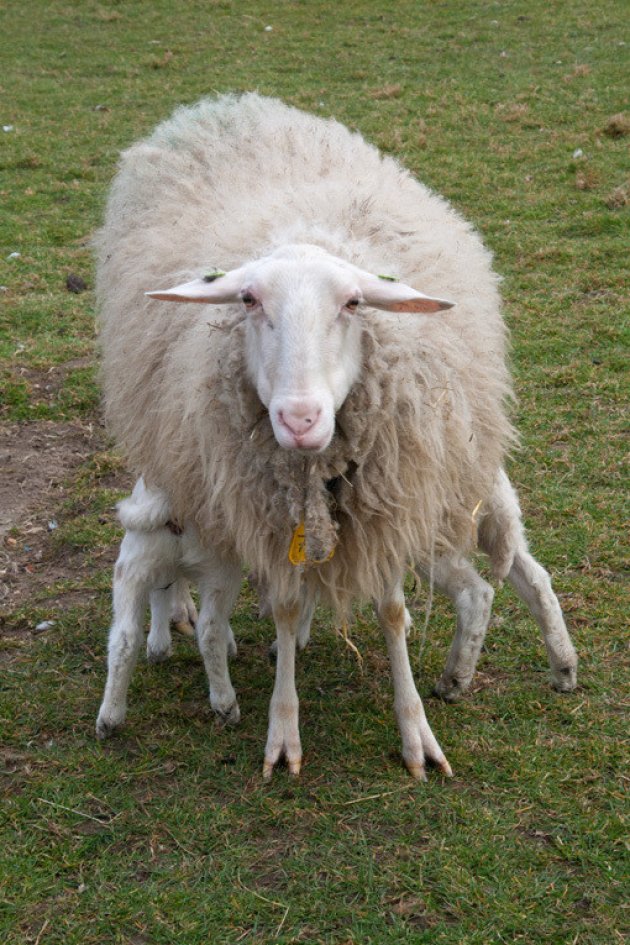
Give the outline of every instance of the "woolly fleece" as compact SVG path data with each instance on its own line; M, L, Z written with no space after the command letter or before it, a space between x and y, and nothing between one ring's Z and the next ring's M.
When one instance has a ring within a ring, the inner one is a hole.
M204 539L223 554L246 562L284 602L296 601L303 575L339 613L355 599L379 598L413 561L425 566L433 554L450 548L469 553L476 539L473 511L489 501L513 433L504 408L511 389L506 364L506 336L491 257L472 228L443 199L429 191L397 163L336 122L311 116L271 99L251 94L210 99L177 111L148 138L125 152L109 198L105 224L97 237L97 288L106 418L133 471L167 492L176 520L196 522ZM390 274L426 293L455 299L456 308L433 316L364 311L362 374L337 415L337 431L327 451L308 457L279 448L267 414L245 372L244 351L247 323L240 306L206 306L158 302L145 298L144 291L174 285L216 269L227 271L289 242L311 243L376 274ZM326 564L303 568L288 563L288 550L295 525L305 514L308 557L320 558L335 545L335 555Z

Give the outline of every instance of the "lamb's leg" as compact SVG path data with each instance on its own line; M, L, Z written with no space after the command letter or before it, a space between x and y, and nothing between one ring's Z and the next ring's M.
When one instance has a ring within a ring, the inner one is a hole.
M277 650L275 683L270 705L268 736L265 751L263 770L263 777L267 780L271 778L275 766L281 757L285 757L290 773L297 776L300 772L302 753L299 731L299 705L295 682L295 653L297 632L300 619L301 608L299 604L289 607L285 607L275 604L273 610L277 633Z
M131 677L143 639L143 620L149 596L150 579L148 573L137 567L137 563L125 558L124 552L125 540L114 571L113 594L113 609L114 615L108 641L108 675L103 699L96 723L97 738L103 739L112 734L125 720L127 704L127 693Z
M494 592L491 586L479 576L469 561L461 557L441 557L436 560L433 575L435 586L453 601L457 614L457 627L444 670L435 687L435 693L447 701L456 701L470 686L481 650L490 617Z
M172 591L174 584L167 588L158 588L150 591L150 603L151 619L150 630L147 642L147 658L149 662L154 663L162 662L169 658L172 652L170 624L172 605Z
M171 624L182 634L188 637L194 637L197 618L197 612L189 590L188 581L180 576L169 586L152 590L150 596L151 622L147 645L147 657L149 662L156 663L166 660L172 654Z
M240 719L240 711L228 668L228 657L236 648L229 619L239 593L241 581L240 567L235 562L221 561L214 559L199 581L200 601L200 610L196 628L198 646L203 659L209 683L210 702L213 709L222 720L229 724L236 724Z
M506 577L519 596L527 606L541 629L548 655L554 687L560 691L572 691L577 683L577 656L566 627L558 600L552 588L549 575L529 552L522 522L518 498L505 472L501 470L486 514L480 523L479 534L479 545L488 554L499 577Z
M394 708L402 740L402 755L409 772L417 779L426 780L425 759L436 765L446 775L452 775L450 766L429 726L422 703L414 682L408 656L406 636L406 611L402 587L400 583L376 605L378 618L386 639L394 690Z
M198 617L197 611L189 589L188 581L181 576L174 583L171 589L171 600L170 621L178 632L185 636L194 637L196 624Z

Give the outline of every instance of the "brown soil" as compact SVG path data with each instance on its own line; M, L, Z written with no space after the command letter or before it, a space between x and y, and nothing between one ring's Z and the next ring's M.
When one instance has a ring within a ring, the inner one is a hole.
M0 621L5 614L5 632L7 615L26 600L35 599L50 606L51 612L77 603L77 593L84 601L91 591L72 591L64 593L63 598L46 598L41 591L58 581L83 576L94 568L94 553L88 567L85 555L78 550L54 545L53 536L60 509L68 495L68 484L74 472L94 453L106 447L105 435L97 421L85 422L76 421L60 423L43 421L23 423L6 423L0 427ZM109 564L115 556L116 548L103 549L99 566ZM127 477L121 476L120 488L128 487Z

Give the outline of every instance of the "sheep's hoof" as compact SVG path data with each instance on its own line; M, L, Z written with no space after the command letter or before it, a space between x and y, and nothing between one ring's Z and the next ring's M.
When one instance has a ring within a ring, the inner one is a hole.
M555 690L559 692L570 692L574 690L577 684L577 663L571 664L558 669L552 670L552 685Z
M451 767L448 761L444 758L434 762L435 766L447 777L453 777L453 772Z
M226 708L211 706L221 724L225 725L234 726L238 724L240 720L240 708L236 699L231 705Z
M415 780L426 782L428 780L425 765L415 760L409 759L404 759L406 768ZM444 756L440 758L434 758L427 756L426 760L431 766L436 768L447 777L453 777L452 768Z
M169 644L165 649L155 649L149 645L147 645L147 661L152 664L158 664L166 661L172 656L172 649Z
M456 677L443 675L434 686L433 693L440 698L447 702L452 703L458 701L468 689L470 682L464 683Z
M173 628L180 634L189 638L195 638L195 630L194 626L190 621L186 620L179 620L173 622Z
M287 704L274 707L273 702L270 711L270 724L267 742L265 749L263 772L263 779L269 780L277 763L284 758L290 775L296 777L300 774L302 758L302 749L299 735L297 705Z
M292 777L299 777L301 770L301 758L297 758L291 759L287 758L286 762L289 773ZM268 781L271 780L276 762L266 759L264 760L262 776L264 780Z
M265 759L263 766L263 770L262 775L264 780L268 781L272 778L274 767L274 763Z
M405 764L408 771L415 780L426 782L428 780L425 767L424 765L405 760Z

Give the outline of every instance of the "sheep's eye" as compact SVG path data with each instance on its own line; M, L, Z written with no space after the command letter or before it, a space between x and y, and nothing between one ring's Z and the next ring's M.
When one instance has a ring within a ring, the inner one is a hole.
M257 301L253 295L249 292L242 293L242 300L246 308L251 308L256 307Z
M345 303L345 308L351 311L355 311L358 307L360 303L358 298L352 298Z

